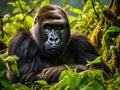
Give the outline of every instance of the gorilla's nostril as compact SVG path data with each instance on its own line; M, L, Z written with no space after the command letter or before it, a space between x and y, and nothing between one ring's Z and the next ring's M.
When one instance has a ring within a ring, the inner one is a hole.
M58 41L60 39L56 38L55 41Z
M50 39L49 37L49 41L53 41L55 40L51 37Z

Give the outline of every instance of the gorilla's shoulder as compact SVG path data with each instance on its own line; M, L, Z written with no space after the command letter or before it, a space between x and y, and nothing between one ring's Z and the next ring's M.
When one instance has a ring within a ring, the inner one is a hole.
M76 30L72 30L71 33L71 43L75 43L75 42L79 44L85 43L86 45L86 43L90 44L90 41L87 37L87 36L80 32Z
M87 36L80 32L76 30L73 30L71 33L71 40L69 46L70 48L74 48L71 50L76 50L77 54L78 52L81 53L85 52L86 55L88 53L91 54L98 56L98 55L93 46L89 39L88 37L87 39ZM84 56L87 57L87 55Z
M30 31L24 28L19 28L13 36L13 37L20 38L30 37L31 36Z
M16 55L21 57L24 58L29 57L27 58L34 57L35 54L37 53L38 49L37 45L33 39L31 35L29 30L21 29L20 29L18 30L17 31L13 36L13 37L10 42L8 46L8 54L11 55L16 54Z

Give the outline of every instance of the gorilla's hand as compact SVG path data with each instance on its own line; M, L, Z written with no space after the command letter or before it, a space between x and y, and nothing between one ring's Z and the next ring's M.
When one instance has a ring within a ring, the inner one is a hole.
M37 75L36 80L41 79L45 80L50 84L53 82L57 82L61 72L62 72L62 71L67 69L64 65L60 65L62 66L51 67L43 69L43 71L39 74ZM70 68L75 69L79 72L82 71L86 70L88 68L82 65L70 65Z

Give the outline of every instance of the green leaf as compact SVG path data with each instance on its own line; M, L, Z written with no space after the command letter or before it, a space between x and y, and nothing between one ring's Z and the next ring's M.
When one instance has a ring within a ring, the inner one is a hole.
M35 83L40 83L38 84L46 85L48 83L44 80L39 80L35 81Z
M3 78L1 78L0 82L4 88L6 90L13 90L11 86L11 84L7 79Z
M79 14L83 13L82 12L80 9L71 7L70 6L69 10L74 13Z
M45 6L46 5L50 3L46 1L48 0L45 0L41 2L41 6Z
M99 55L95 60L91 61L87 60L87 66L90 66L93 67L91 66L97 63L100 63L101 61L101 57Z
M8 57L4 59L4 61L12 65L11 66L11 67L14 73L18 76L19 76L19 71L17 67L17 60L20 58L18 56L14 55L10 56L8 56Z
M6 4L11 5L15 7L16 5L16 3L14 2L9 2Z
M70 20L70 28L73 29L77 23L77 18L74 18Z
M116 73L113 77L109 82L110 83L113 85L120 85L120 73Z
M15 89L13 90L28 90L30 89L26 86L20 83L16 83L18 84L14 84L11 86Z
M3 70L0 69L0 78L2 78L3 74L4 76L7 70L6 68L3 68Z
M112 26L108 28L107 31L108 32L120 32L120 27L116 26Z
M93 89L91 90L104 90L104 86L101 85L103 84L99 84L101 83L96 80L94 80L91 86Z
M83 12L86 12L88 10L92 7L92 3L91 0L87 0L87 2L83 8Z
M21 11L20 8L15 8L13 11L14 14L20 12Z
M22 5L26 5L26 2L24 0L20 0L20 4Z
M3 61L0 59L0 78L2 78L5 73L6 73L7 69Z
M13 62L19 59L19 57L15 55L11 55L13 56L9 56L3 60L6 62Z

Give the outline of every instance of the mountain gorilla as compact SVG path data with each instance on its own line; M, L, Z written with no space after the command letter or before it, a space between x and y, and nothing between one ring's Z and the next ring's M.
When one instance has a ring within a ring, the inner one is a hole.
M18 78L12 71L11 66L12 65L8 64L8 70L7 75L10 80L12 83L21 82L21 83L30 82L41 79L45 80L50 84L57 81L60 74L63 70L67 69L64 64L67 64L70 68L75 69L79 72L85 70L89 67L84 66L86 65L86 60L90 60L91 61L95 59L95 58L99 56L92 46L87 38L78 32L76 31L72 31L70 35L70 28L67 16L66 14L61 7L54 5L49 5L41 8L40 8L35 17L34 20L32 27L30 31L21 29L16 32L18 33L15 34L10 42L8 49L8 54L10 55L14 55L14 54L20 57L18 61L17 62L20 75ZM109 70L107 66L101 61L102 62L93 66L95 68L102 69L107 72L109 72Z

